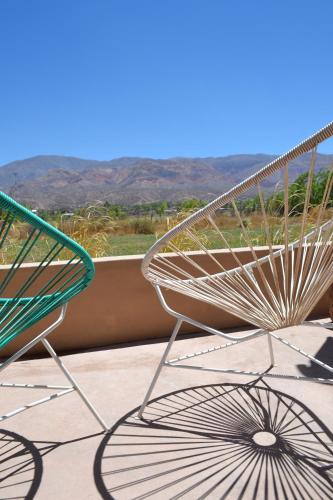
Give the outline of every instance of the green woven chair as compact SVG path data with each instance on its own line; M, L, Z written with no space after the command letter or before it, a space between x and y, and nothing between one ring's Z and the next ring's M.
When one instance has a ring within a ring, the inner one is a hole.
M94 276L94 265L88 253L72 240L55 228L16 202L4 193L0 192L0 359L4 347L19 337L23 340L23 346L0 364L0 373L39 342L42 342L45 347L69 381L70 386L0 383L1 388L18 387L56 389L56 393L0 416L1 421L32 407L76 390L84 402L105 430L107 426L63 364L46 338L64 319L68 302L88 286ZM30 330L35 324L60 307L59 317L41 333L31 336Z

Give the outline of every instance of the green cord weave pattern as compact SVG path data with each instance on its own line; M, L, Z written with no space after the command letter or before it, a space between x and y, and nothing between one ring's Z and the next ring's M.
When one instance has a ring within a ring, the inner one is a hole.
M7 344L54 310L68 301L87 287L93 278L95 272L93 263L88 253L79 245L55 228L22 206L5 194L0 191L0 350Z

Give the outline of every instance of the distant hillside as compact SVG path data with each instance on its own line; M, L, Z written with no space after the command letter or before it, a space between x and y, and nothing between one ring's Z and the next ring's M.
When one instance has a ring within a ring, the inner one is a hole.
M195 197L210 200L227 190L271 161L275 156L262 154L249 155L244 154L213 158L173 158L167 159L135 158L127 157L105 161L87 160L73 157L55 156L39 156L9 163L0 168L0 189L21 201L38 208L60 208L69 209L98 201L106 201L131 205L136 203L157 201L164 199L175 201L188 197ZM292 177L296 178L309 164L309 157L305 156L292 163ZM319 168L328 166L333 160L333 155L318 155ZM272 190L279 176L266 182L266 190Z

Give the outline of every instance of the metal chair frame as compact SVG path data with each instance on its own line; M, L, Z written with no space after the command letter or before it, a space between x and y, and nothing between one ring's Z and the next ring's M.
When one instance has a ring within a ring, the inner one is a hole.
M0 421L6 420L22 412L72 392L76 391L84 403L105 431L109 430L109 427L96 409L91 403L76 381L57 354L46 337L62 323L65 317L68 304L64 304L61 308L59 316L56 320L36 337L12 355L4 362L0 366L0 373L2 372L26 353L33 347L40 342L42 343L59 368L71 384L67 386L59 385L8 383L8 382L0 383L0 388L36 389L45 389L58 390L58 392L53 393L41 399L36 400L0 416Z
M163 308L166 312L177 319L175 326L152 380L138 413L139 419L143 418L144 411L150 399L154 389L164 367L173 368L178 368L210 372L231 374L255 377L290 379L300 381L320 383L333 385L333 378L329 379L323 378L273 373L266 371L255 371L235 369L212 368L199 365L182 364L182 362L194 358L240 344L263 336L267 336L268 346L268 351L270 364L268 368L270 369L275 366L273 343L273 339L279 342L333 374L333 367L329 366L297 346L280 337L276 333L261 329L240 336L236 336L211 327L205 324L195 320L172 309L167 303L160 287L155 285L156 293ZM228 340L227 343L191 353L187 353L179 357L168 359L171 350L183 323L187 323L192 325L200 331L206 332ZM304 322L306 325L310 322Z

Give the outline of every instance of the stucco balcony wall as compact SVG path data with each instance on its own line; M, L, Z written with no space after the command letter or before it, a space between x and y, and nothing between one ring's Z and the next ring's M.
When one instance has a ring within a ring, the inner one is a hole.
M161 307L153 287L143 277L141 271L142 255L136 256L112 257L95 259L96 277L89 288L70 302L66 318L62 325L48 337L59 352L106 346L126 342L169 336L175 322ZM220 329L244 326L244 322L220 309L175 293L166 292L168 303L178 311ZM44 320L28 334L11 343L1 351L1 357L7 356L30 337L50 323L53 318L49 317ZM312 314L328 316L329 301L328 293L315 305ZM233 260L228 250L220 250L215 254L226 269L233 265ZM239 259L244 263L253 260L250 250L246 248L237 249ZM208 265L208 257L198 251L195 256L199 263ZM29 264L19 270L17 279L23 278L33 264ZM182 333L195 333L195 327L183 324ZM267 254L267 248L262 247L256 250L259 257ZM41 345L35 347L35 354L43 349Z

